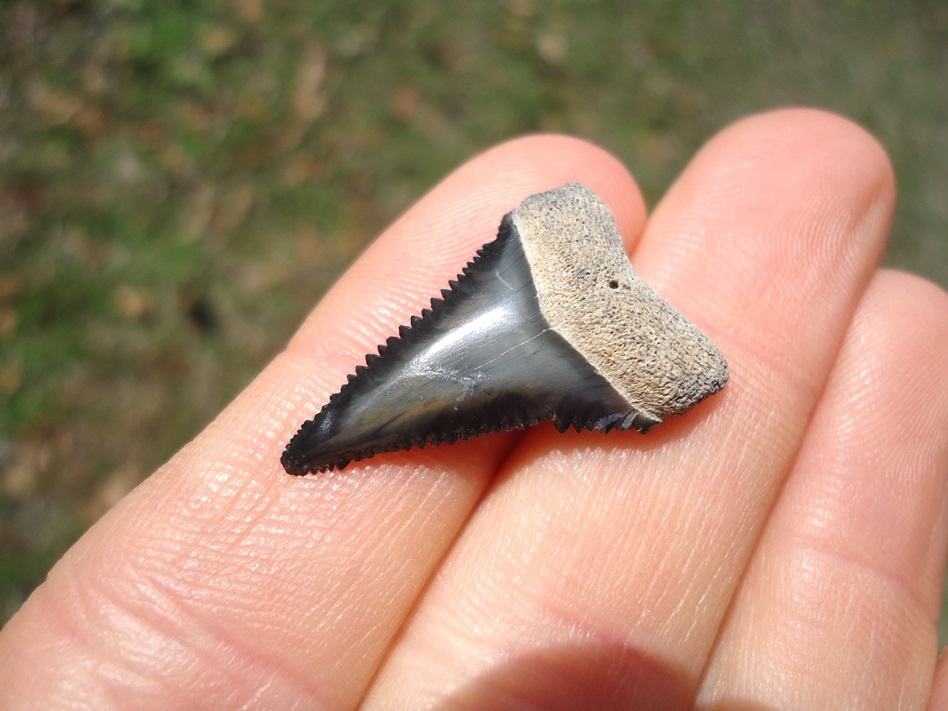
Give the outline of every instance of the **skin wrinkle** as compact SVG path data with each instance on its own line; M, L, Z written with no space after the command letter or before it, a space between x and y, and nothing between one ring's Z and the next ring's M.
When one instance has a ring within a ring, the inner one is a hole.
M417 614L418 606L425 596L432 583L438 576L447 563L450 553L458 544L473 512L479 507L475 505L470 510L468 516L460 525L454 541L445 545L442 554L432 567L431 574L405 614L402 623L393 635L380 656L365 690L356 707L362 708L380 670L384 667L393 651L399 644ZM479 613L466 616L458 614L457 619L458 625L457 629L458 633L469 633L477 629L477 621L480 617ZM505 460L513 446L514 436L519 437L520 433L510 432L498 436L506 436L510 441L510 446L497 465L498 470L503 469Z
M176 590L174 585L169 586L164 583L162 577L156 576L149 583L137 586L139 590L155 590L157 594L151 597L174 603L176 598L180 598L180 604L174 605L178 615L163 614L162 619L169 621L176 619L176 629L159 632L163 638L170 639L196 640L196 630L203 639L202 645L190 644L185 647L193 655L200 659L211 660L218 655L221 643L229 651L228 656L231 660L244 659L244 664L232 664L227 667L234 668L229 682L226 686L234 689L246 686L247 679L240 669L259 670L258 675L262 677L276 676L284 680L284 684L305 691L310 698L318 698L318 691L303 675L293 672L275 654L261 654L261 650L249 638L245 642L224 628L204 622L204 616L187 604L187 590ZM128 607L130 616L145 622L141 615Z
M846 451L857 452L855 461L852 455L845 459L840 450L836 448L830 450L839 454L841 464L848 466L839 475L851 479L861 476L855 470L860 467L864 471L868 465L875 463L879 454L873 455L875 449L876 433L864 433L865 441L850 441L858 432L851 433L848 439L840 437L838 429L833 431L833 438L843 445L848 441L851 445ZM938 427L926 428L922 422L919 426L907 428L906 436L915 431L916 435L914 440L907 439L900 443L902 452L909 456L919 456L923 446L931 438L926 436L926 431L930 429L932 434L937 433ZM859 388L857 398L843 400L844 406L855 412L863 410L866 402L870 403L879 398L876 394L880 380L872 375L867 380L876 384L876 388ZM854 379L865 385L867 378L867 369L872 374L886 370L888 365L876 362L875 351L871 351L868 357L858 366ZM900 462L892 462L894 471L924 471L919 467L910 467L905 463L899 467ZM866 551L866 559L870 561L878 561L878 550ZM836 367L849 368L853 358L847 353L843 362ZM896 496L904 495L906 481L894 491ZM844 492L845 484L840 480L838 493ZM884 334L885 340L892 340L889 334ZM919 391L928 386L918 384ZM891 457L892 450L888 449L886 455ZM865 351L865 346L860 339L856 339L864 346L861 350ZM906 382L905 387L910 389L911 383ZM895 575L890 570L886 575Z
M546 576L541 576L541 580L549 581L537 588L537 581L532 581L528 584L522 582L517 587L523 590L521 598L530 600L532 605L547 612L540 616L546 618L550 613L554 619L560 620L562 624L556 627L579 628L587 629L588 634L596 636L606 636L615 641L615 637L599 628L590 628L587 621L579 619L568 613L567 609L555 603L563 596L553 591L560 586L558 582L563 569L569 570L569 565L561 565L556 568L549 570L550 574ZM517 550L517 558L519 563L529 567L529 560L523 560L522 550ZM509 577L497 572L497 577L509 582ZM512 560L507 565L511 568L515 568L518 564ZM523 541L522 536L517 536L518 543ZM536 529L537 523L530 519ZM559 536L555 533L547 535Z
M166 642L180 638L194 640L194 630L201 630L203 635L224 643L231 652L238 652L240 648L233 641L219 636L203 623L200 616L188 613L187 605L174 603L178 592L163 585L158 578L152 578L150 583L134 585L134 590L141 594L150 589L154 594L145 595L149 602L131 600L108 592L107 586L97 590L73 583L77 595L74 599L86 610L95 610L97 614L88 617L114 619L118 610L124 618L136 621L136 627L143 626L157 633L158 639L154 648L168 649ZM117 667L111 659L100 671L113 666L118 674L99 679L98 687L110 695L117 707L130 692L128 673L140 666L126 655ZM72 635L73 642L87 650L88 654L82 656L109 658L108 645L114 641L111 637L84 637L79 639ZM208 659L218 654L219 645L212 643L200 646L171 643L170 647L176 647L194 657ZM160 686L167 692L166 682L150 678L148 674L135 674L138 679L136 696L143 691L141 683ZM154 656L140 648L139 661L150 662ZM151 634L135 634L135 640L155 639ZM250 654L248 650L244 657L250 660L259 660L259 656ZM74 616L65 612L58 617L64 621ZM242 677L235 672L231 681L242 681ZM247 665L250 669L261 666L257 661ZM76 575L60 571L75 581ZM133 590L132 586L126 585L122 588L127 592ZM156 606L158 599L164 602ZM152 612L148 616L142 612ZM145 579L139 574L139 580Z
M877 603L870 608L864 608L862 596L857 597L850 591L858 589L874 589L867 585L852 584L840 590L842 599L841 610L833 616L833 620L843 620L844 632L841 636L846 647L851 649L855 643L866 649L870 657L879 657L879 650L884 650L888 660L884 673L900 679L908 676L910 660L904 654L900 656L901 664L898 670L894 669L890 649L905 649L914 633L910 628L918 625L904 625L905 619L916 620L914 616L904 615L897 621L879 626L881 607L898 608L906 592L904 585L890 585L891 581L882 580L882 590L875 595ZM846 689L845 696L856 699L869 695L881 685L878 664L869 684L859 684L864 669L871 665L861 664L848 684L845 679L839 684ZM833 573L843 572L847 579L862 580L866 577L875 578L872 573L861 566L844 566ZM814 682L820 682L819 670L814 670ZM827 565L821 562L820 569L825 570ZM892 603L893 598L900 599L900 603ZM885 603L878 602L880 597L885 597ZM857 664L854 658L849 665ZM861 634L865 628L868 635ZM820 557L827 557L819 552Z
M911 585L902 577L885 571L871 565L868 561L835 552L817 538L810 536L801 535L788 540L788 547L794 544L801 555L816 556L821 559L820 569L831 570L835 572L848 572L855 577L861 573L873 579L884 587L889 588L912 603L911 607L922 617L931 618L926 612L931 608L930 601L921 600Z
M391 517L394 514L390 514ZM429 495L430 497L430 493L429 491ZM266 538L265 535L264 538ZM357 480L352 480L355 481ZM261 514L263 513L262 511Z
M882 519L877 512L879 505L874 506L872 511L863 509L873 503L875 495L861 496L858 490L859 482L855 481L865 469L858 473L824 478L819 491L815 493L816 504L808 507L805 524L800 527L799 538L804 542L811 539L817 540L828 531L843 529L857 531L868 521L875 521L875 525L896 527L902 524L903 529L909 529L911 525L892 516ZM869 549L861 549L850 543L843 556L857 561L862 560L881 567L883 556L891 556L891 552L884 547L874 546ZM880 573L893 577L902 574L887 567L886 571L880 568ZM837 503L845 498L849 498L849 504L842 514L838 513L841 506ZM896 501L903 499L898 487L892 495ZM828 479L834 486L822 484Z
M84 597L83 586L77 584L75 575L69 575L70 567L64 566L63 576L65 580L67 589L71 589L72 595L58 597L49 594L49 587L43 587L38 590L40 597L46 600L44 620L46 625L52 624L61 631L58 647L68 646L72 648L92 649L91 638L86 632L87 627L76 620L74 614L69 614L65 608L67 602L74 606L78 601L81 607ZM95 682L101 686L101 680L92 680L84 676L83 680L89 683ZM83 662L82 667L88 672L88 664ZM55 653L58 649L47 651Z
M837 251L838 249L838 245L841 240L828 240L822 243L822 244L826 246L828 253L829 251L829 245L831 244L837 247ZM790 462L793 460L792 456L788 462L786 471L790 470L791 466ZM763 527L766 526L766 522L767 518L765 518L760 530L763 530ZM822 389L822 384L816 384L816 390ZM852 253L856 251L854 247L848 251ZM812 397L812 402L816 403L816 397ZM801 437L796 438L798 441L802 439L802 435ZM740 359L735 359L735 362L740 362ZM811 240L804 240L804 242L808 242ZM827 370L827 378L828 376L829 370ZM853 304L853 309L855 308L855 304ZM776 500L776 496L774 496L774 500ZM759 351L757 352L758 356L759 356ZM852 261L851 259L846 261ZM840 343L843 341L840 339ZM800 231L798 229L797 233ZM801 379L802 381L802 376ZM810 418L805 418L808 419ZM769 514L768 517L769 519Z
M432 566L431 574L406 611L401 624L392 636L375 665L370 679L362 696L355 707L360 708L364 705L365 697L374 685L376 676L384 666L392 652L400 642L406 629L410 626L417 612L417 608L431 584L445 564L451 551L457 544L470 516L477 509L476 505L471 508L466 520L461 523L458 529L458 533L453 542L447 542L443 549L442 554ZM474 626L465 626L466 629L474 629ZM506 433L509 438L515 433ZM432 508L431 517L436 512ZM422 527L428 529L427 525ZM473 618L468 622L473 622Z
M524 601L532 606L536 601L532 581L527 581L517 576L517 571L529 566L530 560L529 552L517 546L511 546L503 543L494 554L505 563L503 569L504 573L476 580L474 583L488 594L462 596L459 601L460 605L455 607L455 614L449 616L448 620L456 619L459 636L464 637L474 634L482 638L485 632L478 620L491 620L488 627L501 621L490 611L490 605L496 604L495 590L504 590L505 603L501 608L508 609L520 608ZM543 537L537 525L534 530L534 549L540 549ZM524 539L521 535L511 536L516 543L522 543ZM505 620L500 623L509 628L512 621ZM498 580L504 583L498 586Z
M881 565L886 557L875 555L879 550L867 551L865 555L854 555L846 549L838 550L833 548L832 543L819 537L823 530L832 530L838 540L841 535L848 541L859 535L847 536L831 525L818 528L804 528L794 535L780 534L781 545L800 554L817 555L823 559L815 569L876 581L868 584L855 587L861 590L876 588L887 590L887 599L898 598L911 601L885 605L878 603L879 607L902 610L901 620L914 620L914 628L931 632L934 628L933 622L937 615L937 600L924 600L918 596L919 586L914 575L907 572L899 573L888 570ZM834 371L851 371L844 382L837 382L838 376L831 376L823 394L823 406L865 413L873 410L873 401L886 396L878 389L885 382L871 376L868 381L878 386L870 388L859 388L857 397L847 394L849 383L867 383L867 374L892 369L891 356L880 361L877 354L887 352L886 346L880 348L876 342L869 343L859 334L860 330L872 333L871 326L866 326L867 312L876 317L875 311L864 306L865 296L852 326L834 363ZM826 416L817 411L811 419L810 429L820 427L809 439L809 446L827 450L824 441L834 443L829 453L839 452L839 447L844 447L847 451L856 453L855 462L876 461L872 450L879 439L871 432L858 433L858 420L841 423L837 420L831 420L832 429L821 428ZM830 486L820 486L828 494L817 498L819 509L832 510L839 507L834 501L842 501L842 508L835 517L848 517L846 509L855 509L857 513L864 508L858 499L854 500L851 494L852 486L847 486L846 479L854 480L854 485L859 486L857 479L864 478L865 474L856 471L850 454L847 470L829 478ZM905 342L904 335L886 330L875 330L876 337L897 345ZM905 408L911 400L912 383L906 382L907 398L904 392L902 399L893 403L898 413L898 407ZM880 632L887 633L896 632L895 623L901 631L903 624L889 622ZM804 502L807 507L800 512L809 512L812 521L813 496L809 495ZM919 438L925 438L925 428L911 427L910 419L904 424L910 429L917 432ZM943 498L938 504L937 520L944 520L945 503ZM905 492L905 497L909 500L924 501L922 497ZM812 600L819 601L823 596L818 589L812 593ZM821 607L804 602L802 609L810 608L819 611ZM733 604L724 627L731 623L734 613ZM865 612L863 619L876 620L875 613ZM820 586L833 585L832 580L819 580ZM922 515L917 525L924 528L924 521L929 517ZM869 626L869 635L878 635L880 631ZM886 506L893 511L899 507L889 501ZM907 686L903 685L899 697L904 699ZM806 461L797 461L795 468L808 465ZM825 468L825 455L818 464L821 469ZM760 562L762 568L772 567L772 563ZM876 283L881 279L877 276L870 288L878 288ZM890 649L893 645L886 640L883 649ZM888 300L884 305L891 309L896 307ZM910 550L918 550L918 546L914 544L907 546ZM888 280L892 276L883 272L882 278ZM870 511L873 521L878 520L877 515ZM763 561L768 560L762 553L757 555ZM868 352L871 356L868 360L861 355ZM785 619L780 629L788 629ZM906 450L911 450L911 443L905 443ZM925 443L931 448L931 436ZM843 457L840 462L847 465L847 460ZM876 428L881 424L877 421L872 424ZM767 527L774 525L771 517ZM809 647L800 645L801 652ZM898 487L896 496L902 491L902 487ZM800 513L793 513L794 518L799 518ZM860 522L857 516L853 525ZM855 600L850 595L850 605ZM854 619L851 614L844 619ZM853 440L858 437L866 441ZM790 501L800 500L798 496ZM720 637L716 647L721 645ZM938 569L943 564L939 560ZM782 698L779 694L773 698ZM903 646L910 644L903 641ZM896 467L890 471L900 470ZM854 586L844 586L848 589Z
M629 640L617 636L607 628L591 627L588 621L566 607L555 604L556 596L544 597L529 589L522 581L518 587L519 593L516 597L530 605L533 611L531 619L540 620L540 626L548 631L553 631L553 635L535 636L536 625L518 625L516 618L503 620L507 634L507 641L503 646L477 645L475 649L477 656L477 666L471 666L471 672L480 673L484 665L495 667L522 654L569 642L598 642L610 648L625 648ZM493 613L490 608L480 607L471 611L461 619L468 624ZM461 635L469 637L474 641L490 629L481 630L481 634L471 633L477 629L476 624L470 627L466 625L458 628ZM517 640L514 649L509 646L511 636ZM484 596L485 601L491 598Z

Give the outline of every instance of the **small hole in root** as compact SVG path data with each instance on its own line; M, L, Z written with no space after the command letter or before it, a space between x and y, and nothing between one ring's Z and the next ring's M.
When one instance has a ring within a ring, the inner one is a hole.
M617 289L619 287L619 283L617 280L613 279L609 280L608 284L609 288L613 289Z

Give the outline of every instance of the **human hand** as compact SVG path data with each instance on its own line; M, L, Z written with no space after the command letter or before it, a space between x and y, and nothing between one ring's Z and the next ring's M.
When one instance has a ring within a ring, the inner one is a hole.
M0 636L0 706L7 708L370 708L917 709L948 704L948 670L934 661L946 545L948 445L948 295L914 276L876 270L895 200L891 170L881 148L861 130L827 113L794 110L753 117L726 130L697 155L648 220L633 180L613 158L586 143L562 137L534 137L506 143L459 168L385 233L332 289L281 355L196 439L106 515L68 552ZM284 443L374 347L420 310L496 230L500 217L524 197L569 181L586 182L610 205L642 278L710 335L728 358L732 377L723 392L650 433L557 433L551 425L434 448L380 456L330 474L290 478L278 464Z

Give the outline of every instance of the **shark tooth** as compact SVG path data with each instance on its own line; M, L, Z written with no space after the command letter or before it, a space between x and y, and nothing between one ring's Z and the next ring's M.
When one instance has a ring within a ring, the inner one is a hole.
M520 429L551 419L558 429L637 430L644 433L667 417L680 415L724 386L729 374L726 361L711 340L642 282L629 262L613 217L604 203L586 186L573 183L528 198L502 220L497 238L484 246L440 298L371 354L314 418L305 422L287 446L281 460L286 472L297 475L334 469L380 453L451 442L492 432Z

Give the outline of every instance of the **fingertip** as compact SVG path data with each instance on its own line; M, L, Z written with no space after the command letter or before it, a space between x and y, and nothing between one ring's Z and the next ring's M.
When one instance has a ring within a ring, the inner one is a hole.
M457 232L462 228L481 233L474 242L460 234L451 237L452 241L481 244L476 240L493 239L502 215L513 209L527 196L548 190L568 182L581 182L592 188L610 207L623 234L640 229L645 217L645 204L636 182L626 167L608 151L584 139L558 134L534 134L508 140L471 158L442 180L381 235L372 249L397 249L408 231L418 229L423 224L435 223L440 227ZM446 247L442 240L435 246Z
M884 290L886 294L885 300L878 300L880 307L893 312L893 322L898 324L901 329L912 328L912 333L900 335L900 338L910 340L914 343L936 346L943 351L943 346L948 340L948 292L935 283L917 275L901 271L887 269L878 271L874 278L876 288Z
M627 234L624 228L639 227L645 216L645 203L634 177L618 158L602 147L586 139L560 134L534 134L509 140L471 160L472 165L480 161L509 163L513 170L512 178L519 177L528 181L531 187L524 196L556 187L565 182L577 181L587 184L609 205L623 234Z
M794 372L810 355L820 352L813 339L818 331L823 355L831 357L835 340L840 336L885 247L894 205L894 185L888 157L874 138L855 124L832 113L810 109L782 109L745 118L728 127L702 148L656 208L636 255L637 265L655 286L680 300L676 304L712 333L729 333L736 344L722 346L753 351L755 363L765 362L805 382L816 371Z
M323 360L346 360L348 369L418 312L453 279L481 246L495 238L502 216L517 206L525 197L570 182L586 183L608 203L628 244L634 241L643 228L646 213L644 201L632 176L617 158L589 141L561 135L543 134L514 138L473 157L440 182L388 228L347 271L302 326L290 345L291 350L306 351Z
M862 178L878 184L881 189L889 189L894 193L894 171L887 152L878 139L863 127L847 117L826 110L806 107L796 107L775 110L752 115L738 120L717 135L705 149L714 152L722 151L735 156L759 155L786 156L786 160L797 162L811 160L822 174L829 169L842 170L856 170Z
M868 209L890 215L895 201L894 170L885 149L873 135L849 119L823 110L807 108L791 108L756 114L736 121L712 138L697 154L656 210L656 218L691 206L692 210L709 209L728 203L738 206L752 219L757 213L768 213L785 204L814 214L836 210L859 215Z

